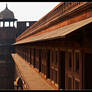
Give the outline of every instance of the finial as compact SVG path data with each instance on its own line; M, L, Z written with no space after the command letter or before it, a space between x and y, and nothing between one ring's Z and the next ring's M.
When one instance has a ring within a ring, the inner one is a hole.
M8 8L7 3L6 4L6 8Z

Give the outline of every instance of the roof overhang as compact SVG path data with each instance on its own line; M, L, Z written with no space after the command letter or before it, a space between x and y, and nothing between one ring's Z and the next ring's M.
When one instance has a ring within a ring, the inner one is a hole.
M17 43L12 44L14 45L27 43L38 42L36 41L48 40L52 39L63 38L67 35L71 33L80 28L81 28L90 23L92 23L92 17L89 18L84 20L74 23L71 24L57 29L53 30L49 32L44 33L36 36L32 36L31 38L31 36L29 37L16 42Z

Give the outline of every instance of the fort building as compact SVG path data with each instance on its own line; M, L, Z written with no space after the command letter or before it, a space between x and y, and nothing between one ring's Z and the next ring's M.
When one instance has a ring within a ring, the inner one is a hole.
M14 43L14 45L16 49L16 53L22 57L25 61L25 62L29 62L32 67L38 71L41 76L42 76L52 84L53 84L59 89L92 89L92 76L91 72L92 68L91 69L92 63L92 38L92 26L92 3L90 2L62 2L59 4L52 10L33 25L16 38L16 43Z
M1 12L0 13L0 21L1 25L0 30L0 59L1 61L5 59L6 58L7 63L1 62L0 63L4 63L5 64L0 64L0 80L4 84L0 84L2 88L6 86L4 86L5 84L8 89L10 84L14 86L13 83L15 79L15 76L20 76L20 72L21 74L21 78L26 81L27 88L25 86L24 88L34 90L37 89L41 90L42 89L46 90L51 89L82 89L92 89L92 72L91 74L92 66L92 14L92 2L60 2L57 6L44 16L38 21L19 21L14 17L14 13L8 9L8 7L6 4L6 8ZM6 27L6 22L8 22L9 27ZM29 27L25 25L29 23ZM2 68L6 65L7 68ZM11 63L9 62L12 61ZM11 71L12 73L9 72ZM7 80L8 82L5 81Z

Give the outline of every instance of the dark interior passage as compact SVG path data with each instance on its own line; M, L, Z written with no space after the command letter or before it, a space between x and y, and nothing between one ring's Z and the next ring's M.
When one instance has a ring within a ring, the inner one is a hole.
M86 53L85 56L85 66L84 66L85 68L84 72L85 70L85 77L84 75L85 79L84 78L85 81L85 89L92 89L92 72L91 74L92 68L92 54L90 54Z
M50 50L48 50L47 53L47 78L50 78Z
M59 86L60 84L59 88L61 89L65 89L65 52L64 51L60 51L60 58L59 56L60 60L60 79Z

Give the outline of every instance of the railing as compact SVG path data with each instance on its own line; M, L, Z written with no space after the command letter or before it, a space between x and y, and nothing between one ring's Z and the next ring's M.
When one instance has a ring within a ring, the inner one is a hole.
M20 35L17 39L18 40L19 40L28 35L34 32L34 31L42 26L47 23L54 19L54 18L60 16L58 15L63 15L70 10L76 6L83 4L85 2L65 2L63 3L53 11L52 11L45 16L40 20L34 24L27 30ZM29 33L29 31L30 31L30 32Z

